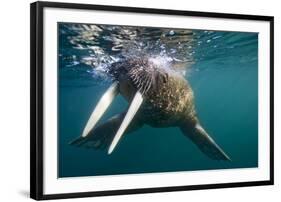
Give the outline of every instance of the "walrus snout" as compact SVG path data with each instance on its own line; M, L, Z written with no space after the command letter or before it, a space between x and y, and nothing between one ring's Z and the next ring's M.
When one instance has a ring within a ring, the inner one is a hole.
M158 64L149 59L149 58L146 57L141 59L137 58L124 59L124 60L114 63L112 65L109 71L109 73L113 76L114 80L119 81L117 82L122 82L127 79L129 79L129 81L135 89L140 91L144 96L150 89L157 90L157 86L161 85L162 83L166 83L168 79L168 73L162 69L162 67Z

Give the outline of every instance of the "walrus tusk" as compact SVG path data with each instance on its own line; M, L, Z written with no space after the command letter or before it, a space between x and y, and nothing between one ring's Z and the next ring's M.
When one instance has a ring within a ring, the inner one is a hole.
M96 106L91 115L83 131L82 136L82 137L86 137L89 133L95 126L96 124L112 102L117 95L119 91L118 90L118 82L114 82L107 90L103 95Z
M134 97L126 114L115 136L114 137L112 142L109 148L108 153L109 154L111 154L114 149L125 131L134 117L141 105L143 101L143 97L141 93L138 91L137 91Z

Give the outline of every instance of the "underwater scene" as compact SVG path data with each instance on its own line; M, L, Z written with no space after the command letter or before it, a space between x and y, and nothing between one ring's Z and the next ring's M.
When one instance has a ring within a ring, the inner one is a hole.
M191 171L258 167L258 33L165 28L69 23L58 23L58 177L69 177L92 176Z

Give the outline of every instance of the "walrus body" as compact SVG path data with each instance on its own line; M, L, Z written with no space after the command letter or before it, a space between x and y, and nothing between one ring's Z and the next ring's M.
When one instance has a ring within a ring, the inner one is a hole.
M138 89L142 90L144 95L144 101L137 115L144 123L154 127L163 127L178 126L179 123L187 118L191 122L195 122L196 116L193 101L193 92L189 85L182 75L174 71L162 68L147 59L140 63L139 60L130 61L128 68L124 67L124 64L129 64L126 62L122 62L115 66L114 70L118 74L112 73L119 82L120 93L130 103ZM151 81L151 86L146 89L144 85ZM134 73L133 71L135 67L139 70ZM148 67L150 69L143 70ZM152 75L154 80L152 81Z
M172 69L171 64L165 62L161 62L145 57L137 59L130 58L113 64L109 72L113 77L118 89L113 92L118 91L131 105L126 113L122 113L113 117L103 124L97 127L93 127L87 132L87 136L83 135L71 143L74 145L97 148L108 148L109 144L115 140L114 147L108 150L110 154L121 137L120 133L129 133L138 129L145 124L155 127L179 127L185 136L191 139L197 145L200 150L212 159L221 160L231 160L207 133L200 124L196 115L193 92L189 84L183 76ZM140 95L140 103L123 132L120 132L121 124L127 120L137 101L136 95ZM116 132L120 137L116 139L114 136ZM99 113L92 113L93 116ZM94 125L98 121L94 121Z

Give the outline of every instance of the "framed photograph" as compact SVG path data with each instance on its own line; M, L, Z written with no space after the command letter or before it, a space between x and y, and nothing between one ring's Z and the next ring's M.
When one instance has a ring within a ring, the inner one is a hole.
M274 17L265 16L139 8L50 2L36 2L31 4L31 182L30 195L36 200L111 195L145 193L233 187L265 185L273 185L273 49Z

